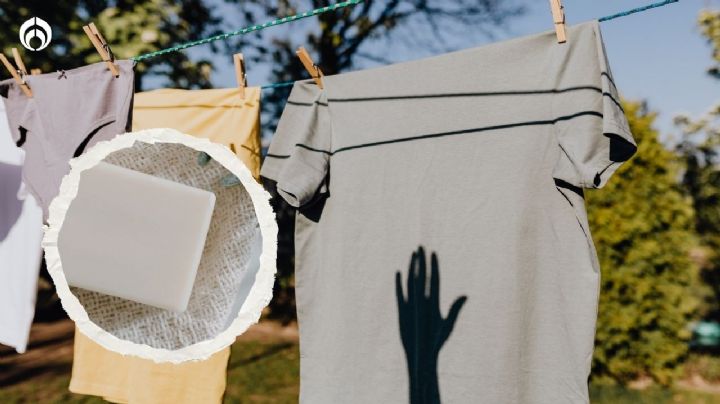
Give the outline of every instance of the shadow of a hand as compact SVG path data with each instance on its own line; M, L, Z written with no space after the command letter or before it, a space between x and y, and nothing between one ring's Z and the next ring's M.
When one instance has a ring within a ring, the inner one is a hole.
M407 359L410 379L410 404L433 404L440 403L437 369L438 358L440 350L452 331L461 309L467 299L467 296L461 296L452 304L447 317L443 318L440 309L439 289L440 285L438 260L435 253L431 253L431 271L428 291L426 294L427 284L427 269L425 251L420 247L412 256L409 268L407 283L407 298L404 296L400 271L396 273L396 294L399 314L400 332Z

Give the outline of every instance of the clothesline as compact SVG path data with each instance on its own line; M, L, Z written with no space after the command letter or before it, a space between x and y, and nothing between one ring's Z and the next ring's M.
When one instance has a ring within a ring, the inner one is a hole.
M181 44L168 48L144 54L130 58L132 60L139 61L169 53L178 51L192 47L230 38L231 36L243 35L270 27L296 21L305 18L317 15L347 7L357 5L365 0L348 0L336 4L289 16L273 20L265 23L254 25L234 31L216 35L206 38Z
M280 88L292 86L295 82L296 81L288 81L284 82L280 82L267 84L261 86L261 90L266 90Z
M228 39L233 36L242 35L257 31L274 26L296 21L305 18L348 7L356 5L363 2L365 0L348 0L332 5L319 8L298 14L277 19L261 24L255 25L237 30L182 44L172 47L140 55L130 58L131 60L140 61L165 54L212 42L218 40ZM658 2L599 18L598 21L603 22L660 7L680 1L678 0L664 0ZM288 87L294 83L293 81L285 82L271 83L260 86L262 90L267 90Z
M603 22L618 18L645 11L655 8L664 6L669 4L678 2L680 0L666 0L655 3L622 12L607 16L599 18L598 21Z

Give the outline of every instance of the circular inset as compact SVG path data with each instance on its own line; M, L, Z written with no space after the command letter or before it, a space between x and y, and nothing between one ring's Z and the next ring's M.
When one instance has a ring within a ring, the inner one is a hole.
M179 362L204 359L233 343L236 337L257 321L271 298L276 268L277 226L267 193L238 158L227 147L169 129L151 129L120 135L109 141L101 142L71 162L71 171L62 181L59 195L51 202L49 221L43 242L48 269L64 308L83 333L107 349L161 362ZM120 263L129 258L131 262L152 260L152 272L119 274L114 265L96 265L95 262ZM95 188L110 180L109 189L95 199L87 197L94 176ZM202 235L197 254L192 254L194 232ZM157 193L169 201L165 210L152 195ZM199 151L211 156L209 163L198 160ZM160 271L164 260L174 272ZM89 210L102 220L90 220ZM73 266L63 269L63 250L67 265ZM127 228L147 231L128 233ZM235 176L239 181L227 181L228 176ZM199 261L196 266L191 262L196 255ZM84 231L87 246L81 242ZM87 262L83 262L83 250L87 255ZM182 289L190 295L183 298Z

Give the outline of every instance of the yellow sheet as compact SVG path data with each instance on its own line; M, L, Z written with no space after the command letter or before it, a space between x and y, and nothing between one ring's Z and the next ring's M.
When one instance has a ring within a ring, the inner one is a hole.
M98 396L115 403L150 404L169 403L221 403L226 385L226 370L230 352L227 348L215 354L205 361L187 362L177 365L169 363L157 364L152 361L130 356L125 356L105 349L91 340L76 329L73 368L69 390L74 393Z
M174 404L221 403L226 384L226 370L230 352L229 348L220 351L207 360L180 364L157 364L151 361L118 354L103 348L76 330L73 369L69 390L74 393L100 396L111 402L137 404L151 403L155 404L170 403ZM260 140L260 88L245 88L245 98L241 100L238 88L201 90L162 89L135 94L133 113L133 131L152 128L169 127L190 135L207 138L214 142L223 144L234 150L256 179L259 178L261 145Z
M135 95L133 111L133 130L153 128L169 127L190 135L207 138L214 142L234 148L237 155L248 167L256 179L259 178L261 149L260 134L260 87L245 88L245 98L241 100L238 88L197 90L162 89L139 93Z

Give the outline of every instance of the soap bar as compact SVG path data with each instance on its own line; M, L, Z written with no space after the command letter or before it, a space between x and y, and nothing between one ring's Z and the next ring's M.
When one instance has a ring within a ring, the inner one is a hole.
M58 248L65 276L69 285L177 312L183 312L187 306L203 251L215 204L215 194L211 192L107 163L102 162L82 172L77 195L70 205L59 233Z

